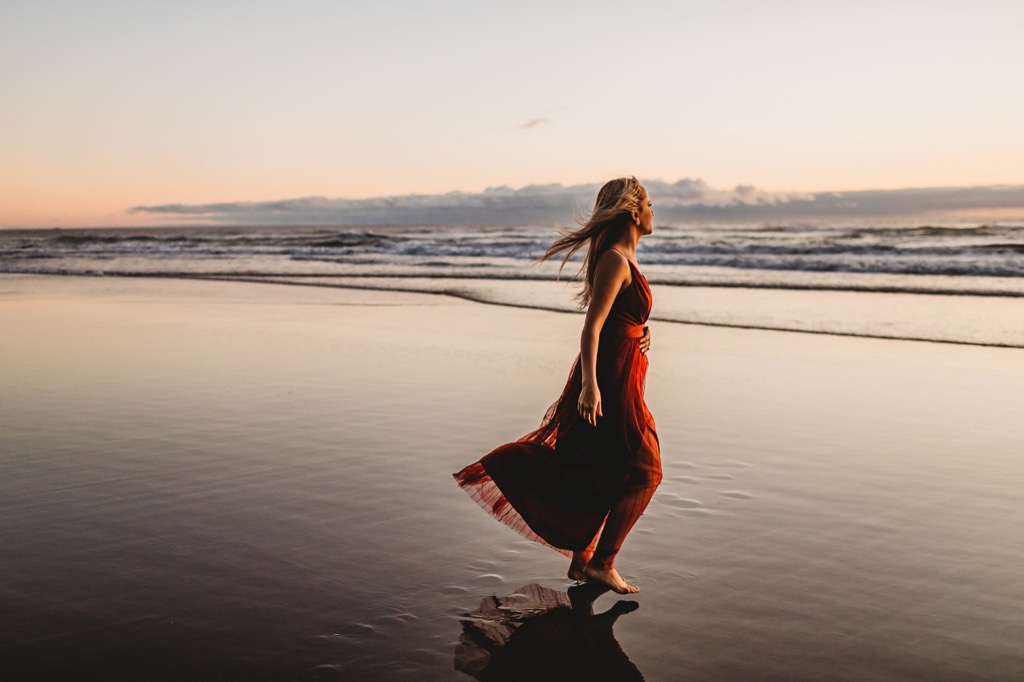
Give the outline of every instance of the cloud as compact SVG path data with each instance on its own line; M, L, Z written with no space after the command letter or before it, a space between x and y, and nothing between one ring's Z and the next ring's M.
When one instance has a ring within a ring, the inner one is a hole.
M713 207L719 208L742 205L761 206L769 206L801 200L810 200L813 195L797 192L772 192L758 189L750 185L740 185L730 190L718 190L707 185L704 180L685 178L671 184L660 181L643 181L645 186L652 197L662 209L676 209L696 206Z
M533 128L538 126L549 122L549 119L545 118L536 118L528 121L520 126L520 129L526 129Z
M569 186L558 184L531 185L520 188L496 187L475 193L458 192L430 195L409 195L359 199L307 197L258 202L228 202L204 204L171 204L136 206L127 210L132 214L149 214L165 222L184 222L257 225L486 224L571 224L575 210L591 208L599 183ZM767 191L743 184L730 189L714 189L701 179L684 178L673 183L656 180L643 181L653 199L658 222L698 220L770 220L833 217L866 217L912 215L989 209L1024 208L1024 186L1006 186L811 193Z

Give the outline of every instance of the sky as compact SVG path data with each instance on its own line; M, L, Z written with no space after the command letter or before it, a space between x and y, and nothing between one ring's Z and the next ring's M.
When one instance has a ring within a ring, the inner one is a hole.
M533 2L244 0L112 1L0 0L0 227L154 225L161 215L132 207L266 201L305 197L345 199L469 192L550 184L581 185L629 174L667 181L693 179L723 190L749 184L769 193L1024 184L1024 58L1020 52L1024 4L1018 0L808 2L558 1Z

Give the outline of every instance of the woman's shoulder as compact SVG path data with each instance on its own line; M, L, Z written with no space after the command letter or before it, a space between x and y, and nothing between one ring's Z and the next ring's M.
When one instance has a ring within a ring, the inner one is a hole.
M632 270L630 262L626 256L615 248L608 248L598 259L596 270L596 274L597 278L618 280L625 285L630 284L632 279Z

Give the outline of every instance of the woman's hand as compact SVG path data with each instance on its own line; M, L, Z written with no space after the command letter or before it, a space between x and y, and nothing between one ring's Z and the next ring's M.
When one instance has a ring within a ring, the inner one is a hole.
M603 415L601 407L601 397L599 389L595 386L586 385L582 388L578 403L578 410L581 416L592 426L596 427L597 423L597 418Z
M639 347L642 354L646 354L649 350L651 346L651 333L649 327L645 326L643 335L639 341Z

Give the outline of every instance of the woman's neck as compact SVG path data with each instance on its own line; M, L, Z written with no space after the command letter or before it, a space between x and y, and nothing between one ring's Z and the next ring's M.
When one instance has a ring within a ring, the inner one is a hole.
M635 260L636 256L636 250L640 235L634 231L631 232L610 246L620 251L629 258Z

